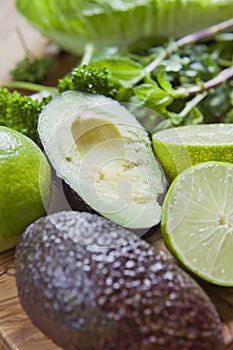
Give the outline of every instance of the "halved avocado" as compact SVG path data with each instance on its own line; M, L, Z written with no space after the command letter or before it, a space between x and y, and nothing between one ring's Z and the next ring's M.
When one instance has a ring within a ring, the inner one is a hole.
M153 153L150 140L146 131L132 114L123 106L113 99L101 95L84 93L76 91L69 91L53 99L45 108L39 117L38 130L43 146L58 175L91 207L97 212L111 220L126 227L137 229L147 229L159 223L161 215L161 207L160 198L166 190L166 185L161 168Z

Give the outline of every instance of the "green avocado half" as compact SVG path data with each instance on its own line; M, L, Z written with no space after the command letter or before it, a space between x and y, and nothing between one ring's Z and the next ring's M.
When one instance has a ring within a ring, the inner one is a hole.
M160 223L162 199L166 190L166 182L160 166L153 152L150 140L146 131L137 120L125 107L114 100L103 95L83 93L76 91L68 91L53 99L44 109L39 117L38 130L44 149L58 176L64 180L92 209L114 222L133 229L147 229Z

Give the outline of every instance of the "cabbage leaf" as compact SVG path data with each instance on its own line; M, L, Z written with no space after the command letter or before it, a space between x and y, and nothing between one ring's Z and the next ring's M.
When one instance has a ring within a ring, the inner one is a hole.
M126 47L135 42L142 39L160 37L171 37L176 38L204 28L233 17L233 0L116 0L95 0L91 1L83 0L17 0L16 2L18 11L38 30L64 50L78 55L82 53L86 44L91 43L98 47L102 47L110 45Z

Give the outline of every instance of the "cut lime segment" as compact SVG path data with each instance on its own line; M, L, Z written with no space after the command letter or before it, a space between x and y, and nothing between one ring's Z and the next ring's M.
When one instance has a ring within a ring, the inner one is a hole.
M199 163L213 160L216 161L228 162L233 163L233 124L204 124L202 125L192 125L168 129L158 132L153 135L153 143L154 151L162 166L169 180L173 180L177 175L185 169L191 166Z
M173 182L169 189L163 205L161 227L165 243L174 256L189 270L203 279L218 285L229 286L233 286L233 207L232 203L233 195L233 164L221 162L206 162L194 166L181 173Z

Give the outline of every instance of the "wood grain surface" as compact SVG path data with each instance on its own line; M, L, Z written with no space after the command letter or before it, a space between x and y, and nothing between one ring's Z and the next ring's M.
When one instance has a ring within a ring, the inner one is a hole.
M8 252L0 254L0 350L57 350L61 349L39 331L31 322L22 309L18 299L14 271L14 249ZM48 42L25 22L17 13L15 9L14 0L0 0L0 49L1 53L0 64L0 85L11 77L9 75L9 70L13 68L17 60L24 56L25 52L23 45L18 33L20 32L26 45L35 55L40 56L45 52ZM206 283L200 282L216 306L222 320L222 326L224 338L227 350L233 350L233 288L226 288L214 286ZM70 55L61 54L55 63L47 82L52 84L59 76L63 76L67 70L77 62L77 58ZM166 250L159 234L159 232L148 237L148 241L159 249Z
M33 325L22 309L18 299L14 271L14 252L13 250L0 255L0 349L3 350L55 350L61 349L55 345L35 327Z

